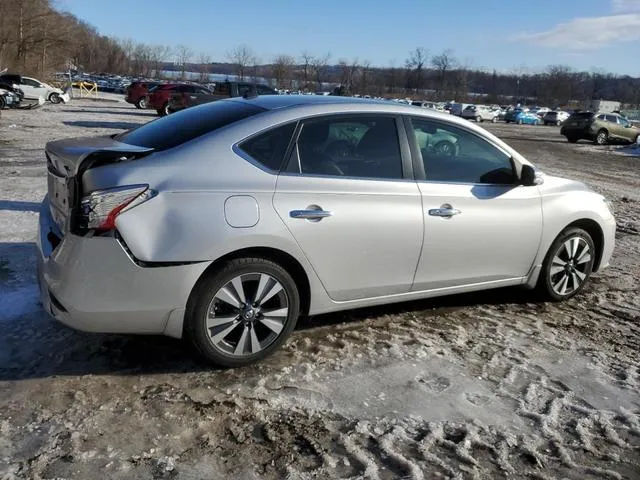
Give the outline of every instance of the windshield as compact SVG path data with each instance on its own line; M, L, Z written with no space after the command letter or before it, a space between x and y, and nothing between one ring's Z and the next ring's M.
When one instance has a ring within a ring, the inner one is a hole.
M157 151L169 149L187 142L212 131L248 117L265 111L265 109L247 103L228 100L220 100L183 110L153 121L134 129L120 134L114 137L115 140L132 145L148 148L152 148Z

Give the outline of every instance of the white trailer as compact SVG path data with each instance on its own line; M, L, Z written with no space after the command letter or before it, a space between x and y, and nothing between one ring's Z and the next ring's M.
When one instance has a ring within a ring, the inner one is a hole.
M601 100L593 100L587 103L585 109L597 113L611 113L615 111L620 111L621 103L617 101Z

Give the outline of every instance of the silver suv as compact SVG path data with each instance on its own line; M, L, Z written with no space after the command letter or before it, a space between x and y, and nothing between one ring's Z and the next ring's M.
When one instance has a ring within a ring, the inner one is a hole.
M485 121L489 121L493 123L497 122L500 112L499 110L493 109L489 107L481 105L468 105L462 112L462 117L468 120L474 120L479 123Z
M524 158L499 139L475 125L449 115L394 103L318 96L263 96L252 99L222 100L181 111L119 135L57 141L47 144L48 192L40 212L38 277L45 310L67 325L87 331L167 335L187 338L198 352L217 364L236 366L262 359L281 345L294 328L299 316L513 285L537 289L548 298L563 301L581 290L592 272L607 266L614 246L615 220L603 197L578 182L542 175Z

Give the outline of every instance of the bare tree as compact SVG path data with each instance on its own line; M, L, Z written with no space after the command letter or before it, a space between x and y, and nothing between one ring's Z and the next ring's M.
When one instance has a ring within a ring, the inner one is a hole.
M456 61L453 55L453 50L448 49L439 54L431 58L431 64L438 73L439 79L439 86L438 91L441 96L446 92L446 87L447 73L456 65Z
M329 61L331 57L331 53L327 53L327 54L321 57L316 57L311 60L311 66L313 71L314 77L316 84L316 90L320 89L322 84L323 79L328 66Z
M248 67L252 66L255 62L255 56L253 50L247 45L243 44L226 53L227 58L234 64L236 73L240 80L244 80Z
M428 56L428 50L422 47L417 47L414 51L410 52L409 57L405 63L406 67L409 69L410 73L407 87L415 89L416 93L419 90L424 88L424 71Z
M360 73L358 81L358 89L361 94L365 95L370 93L371 71L371 62L367 60L363 62L360 68Z
M180 78L184 80L187 66L194 54L193 50L187 46L180 44L175 49L175 56L176 62L180 68Z
M300 82L303 89L307 89L311 79L312 71L312 65L315 59L315 57L306 50L301 54L301 63L302 69L300 73Z
M209 81L209 68L211 61L211 56L205 53L201 53L199 56L199 62L200 82L205 83Z
M151 47L150 57L151 55L151 62L153 69L154 76L159 78L161 76L161 72L162 62L169 58L171 55L171 48L167 46L161 45L155 45Z
M353 94L356 83L357 77L359 73L360 66L356 57L350 62L343 60L339 60L340 74L340 83L344 88L347 95Z
M289 55L278 55L271 66L271 75L275 82L277 88L291 88L292 79L294 66L295 66L295 61L293 57Z

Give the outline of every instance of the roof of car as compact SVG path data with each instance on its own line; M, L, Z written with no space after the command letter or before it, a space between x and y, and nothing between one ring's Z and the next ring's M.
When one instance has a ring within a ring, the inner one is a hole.
M398 105L398 103L390 101L349 97L317 95L263 95L245 99L244 100L258 106L269 110L304 105L336 105L334 104L347 105L378 104L387 105Z

